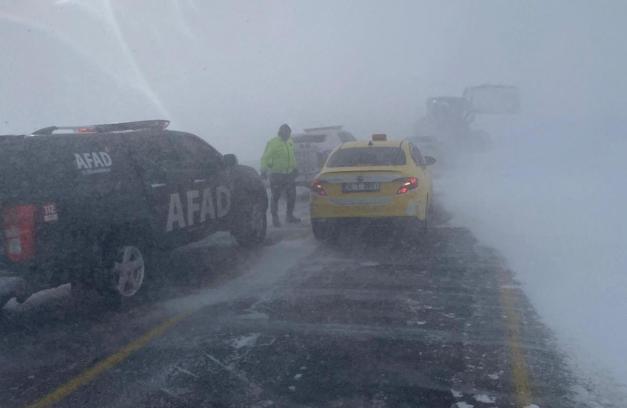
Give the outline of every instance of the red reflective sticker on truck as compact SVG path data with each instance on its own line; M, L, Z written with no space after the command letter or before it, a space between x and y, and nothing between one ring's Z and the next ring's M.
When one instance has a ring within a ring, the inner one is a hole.
M13 262L22 262L31 259L35 254L35 221L36 207L33 205L18 205L20 206L11 207L4 209L2 214L5 248L5 252L8 259Z

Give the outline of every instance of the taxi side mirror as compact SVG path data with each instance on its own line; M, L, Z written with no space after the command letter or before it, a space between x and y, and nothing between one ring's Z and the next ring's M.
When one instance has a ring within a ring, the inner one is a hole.
M433 157L429 156L425 156L424 158L426 167L427 166L430 166L436 163L436 159Z
M225 154L223 157L223 161L225 166L228 167L233 167L237 165L238 164L238 160L235 154Z

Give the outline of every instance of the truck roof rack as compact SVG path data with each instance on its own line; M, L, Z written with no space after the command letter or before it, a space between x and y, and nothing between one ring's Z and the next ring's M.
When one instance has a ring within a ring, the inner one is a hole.
M167 120L147 120L143 121L125 122L120 123L104 124L81 126L52 126L43 128L35 131L31 135L51 135L58 131L69 131L69 133L77 133L81 134L94 133L121 132L135 131L152 129L155 130L164 130L169 126L170 122Z

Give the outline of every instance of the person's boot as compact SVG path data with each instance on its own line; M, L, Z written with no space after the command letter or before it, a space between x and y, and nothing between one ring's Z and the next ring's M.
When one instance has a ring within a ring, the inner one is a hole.
M281 225L278 215L273 214L272 217L273 226L278 228L282 226Z
M301 222L300 218L294 217L293 214L288 214L286 218L286 221L289 223L299 223Z

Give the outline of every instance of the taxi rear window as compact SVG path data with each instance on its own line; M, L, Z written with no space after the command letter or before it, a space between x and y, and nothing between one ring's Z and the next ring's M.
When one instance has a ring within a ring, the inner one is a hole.
M327 166L332 167L374 166L385 166L402 165L406 164L406 158L403 150L399 147L385 147L370 146L364 147L344 148L337 151L329 158Z

